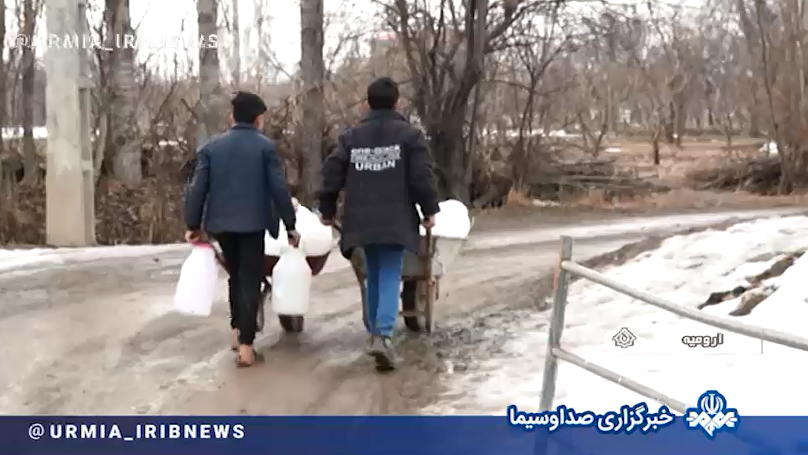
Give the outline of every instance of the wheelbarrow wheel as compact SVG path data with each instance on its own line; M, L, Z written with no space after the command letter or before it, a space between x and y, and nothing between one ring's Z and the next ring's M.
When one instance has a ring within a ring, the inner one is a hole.
M297 316L279 315L278 318L281 326L286 333L299 333L303 331L304 327L304 316Z
M267 304L271 298L271 292L272 290L270 282L265 278L262 282L261 291L261 297L259 303L257 314L256 323L256 332L261 333L265 325L265 308Z
M418 310L417 299L417 281L411 280L407 280L403 282L403 286L401 294L402 306L402 310L405 312L412 312ZM422 331L422 325L418 316L403 316L404 322L406 328L412 332L419 333Z
M303 316L288 316L284 314L279 314L278 319L284 332L289 333L299 333L303 331L303 323L304 319ZM268 281L264 279L264 296L261 307L258 310L258 319L261 325L259 327L264 327L264 305L272 299L272 284Z
M368 305L366 289L366 285L364 280L359 282L360 291L362 306L362 320L367 333L371 333L371 324L369 318Z
M437 282L431 280L424 283L427 288L424 297L424 306L423 310L424 314L424 331L428 334L432 334L434 329L434 303L436 299L436 291Z

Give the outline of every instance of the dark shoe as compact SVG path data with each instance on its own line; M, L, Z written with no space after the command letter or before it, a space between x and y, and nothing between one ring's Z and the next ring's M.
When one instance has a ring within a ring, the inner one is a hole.
M375 358L377 371L382 372L387 372L395 370L396 356L395 352L393 348L391 339L388 337L373 336L371 344L369 354Z
M367 340L365 348L365 353L368 355L373 356L372 352L374 341L378 338L374 335L370 335Z

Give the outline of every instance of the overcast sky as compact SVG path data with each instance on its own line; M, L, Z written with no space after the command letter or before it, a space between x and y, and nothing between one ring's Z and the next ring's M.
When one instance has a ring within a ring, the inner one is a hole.
M140 33L150 35L179 34L185 22L185 31L192 36L196 33L196 2L192 0L131 0L131 6L133 23L140 23L139 28ZM298 1L286 0L263 0L269 4L271 37L273 52L289 71L298 63L300 55L299 30L300 18ZM326 14L332 22L327 28L327 46L333 47L338 40L338 33L345 33L347 29L370 32L373 25L371 18L379 6L371 0L325 0ZM242 40L245 54L242 58L249 59L250 50L254 50L256 38L252 36L252 46L247 35L250 27L254 22L254 5L258 0L238 0L241 26L245 36ZM698 8L705 0L653 0L655 3L684 6L688 8ZM611 4L630 3L645 4L646 0L605 0ZM222 8L230 9L231 0L224 0ZM586 9L592 8L591 2L579 2L587 5ZM577 7L572 2L571 7Z
M196 22L196 0L130 0L132 21L140 37L145 37L152 43L167 41L191 43L198 37ZM269 29L272 42L271 49L286 71L292 72L300 57L299 26L300 22L299 5L297 1L283 0L263 0L267 4L264 27ZM364 32L372 32L374 22L372 18L379 6L371 0L324 0L328 24L326 32L326 48L334 48L340 34ZM251 31L255 22L255 4L262 0L238 0L242 35L242 68L249 68L257 54L257 35ZM150 61L154 64L172 65L175 54L180 53L184 64L195 59L196 49L181 49L171 48L160 51L148 49L138 55L141 60L151 55ZM222 60L228 59L227 53L233 48L227 44L233 38L223 29L219 35ZM655 3L677 4L696 9L705 0L655 0ZM229 18L232 0L223 0L220 9L220 25L225 23L225 17ZM11 11L7 14L9 35L17 27L12 22L15 14ZM582 1L576 5L570 7L591 10L595 3ZM607 0L608 3L645 3L645 0ZM100 11L102 4L101 0L91 0L96 10ZM43 20L38 32L42 37L46 33ZM95 21L100 20L100 15L96 14Z
M197 34L196 17L196 2L192 0L130 0L131 4L133 24L138 25L138 33L147 36L178 35L185 29L185 35L191 38ZM291 72L299 61L300 55L299 28L300 24L299 3L295 1L283 0L265 0L269 14L265 16L264 28L270 29L271 49L286 70ZM369 0L325 0L326 14L333 23L327 27L327 45L334 46L337 40L336 35L349 29L356 31L363 27L370 28L375 5ZM255 0L238 0L240 23L242 31L242 58L246 66L250 64L249 59L257 54L257 35L253 32L255 20ZM231 18L230 10L233 3L229 1L220 6L220 24L225 24L224 17ZM226 43L233 38L224 29L219 35L225 42L223 49L233 49Z

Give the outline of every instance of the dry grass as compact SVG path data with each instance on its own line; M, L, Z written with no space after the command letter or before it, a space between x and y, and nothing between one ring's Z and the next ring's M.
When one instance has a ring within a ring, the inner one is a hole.
M696 209L745 208L782 207L793 206L808 206L808 194L795 194L783 196L762 196L744 192L730 192L700 191L682 188L665 193L656 193L638 197L613 200L605 199L603 190L594 190L571 203L572 206L592 208L609 208L621 210Z
M532 200L526 195L524 193L511 188L507 196L506 200L505 205L509 207L532 207L533 205Z
M609 147L619 148L621 152L603 154L609 158L614 159L616 169L629 172L641 178L656 179L659 183L672 187L687 186L687 177L696 169L712 169L726 167L729 162L743 160L762 155L758 150L761 139L739 138L734 140L732 149L727 149L724 139L706 138L697 140L685 141L681 149L667 144L661 144L659 166L653 165L651 145L647 142L629 141L619 141L609 144Z

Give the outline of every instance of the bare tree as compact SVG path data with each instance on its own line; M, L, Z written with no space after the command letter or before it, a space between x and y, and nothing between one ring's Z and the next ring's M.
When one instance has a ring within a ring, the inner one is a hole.
M242 60L241 45L241 33L239 9L238 6L239 0L232 0L232 14L233 54L232 74L234 86L239 87L242 79L242 71L241 64Z
M703 117L706 112L706 122L710 128L717 128L724 136L727 148L732 151L733 137L740 129L741 111L744 105L742 93L746 76L740 50L741 42L727 29L726 23L730 20L724 12L711 9L708 14L699 19L699 39L694 45L703 50L698 57L699 77L702 87L696 93L704 93L704 104L699 104L702 111L696 114Z
M217 98L219 94L220 72L220 65L217 47L200 45L199 50L199 100L197 106L198 132L198 144L203 144L216 133L219 121L217 110ZM197 0L197 14L198 34L202 37L208 37L217 35L218 6L218 0Z
M754 102L757 100L757 95L763 79L760 74L758 60L760 57L758 50L760 47L760 37L757 31L753 18L750 16L747 4L744 0L736 0L736 7L738 12L741 29L743 33L747 48L746 63L746 67L754 70L756 77L752 79L753 83L751 93ZM761 133L761 116L759 110L754 106L750 111L750 121L749 134L753 137L758 137Z
M22 116L23 138L23 149L25 180L31 182L38 180L39 174L38 154L33 134L35 105L34 100L35 59L34 52L31 46L24 46L22 54ZM23 0L22 32L24 36L34 37L36 29L36 22L39 6L34 0Z
M7 67L0 57L0 133L6 124L7 104ZM6 171L4 163L5 159L5 145L3 135L0 134L0 193L6 193L5 189L6 187L5 177ZM6 43L6 7L5 0L0 0L0 42Z
M526 94L523 101L517 98L516 106L522 106L518 119L518 138L510 155L511 175L515 186L520 189L532 172L531 151L538 146L546 132L543 127L546 104L541 101L546 94L538 91L546 73L557 57L569 47L571 36L569 30L565 30L560 18L561 4L557 3L552 9L541 15L532 15L525 17L514 25L511 39L514 45L512 52L516 54L519 65L518 70L525 82L518 90Z
M300 73L302 85L302 92L299 110L299 123L296 129L300 149L299 172L300 180L299 199L305 204L311 206L320 174L322 159L322 135L325 124L324 85L325 69L323 52L324 42L324 0L300 0L301 29L301 50Z
M397 32L406 56L410 79L413 86L413 105L428 134L432 151L435 156L442 193L469 202L471 182L467 182L465 140L467 136L465 131L467 106L475 86L482 78L484 70L480 56L494 51L501 42L503 35L517 18L537 7L538 3L509 0L497 5L500 14L482 17L492 13L490 9L479 15L478 0L465 3L451 0L442 0L436 8L426 1L411 2L395 0L386 7L390 24ZM488 24L484 39L476 39L477 21L484 21ZM483 54L477 50L477 46L483 46Z
M135 121L136 97L135 64L135 37L131 22L129 0L107 0L105 13L109 40L115 43L110 51L109 72L108 76L110 101L108 115L108 129L106 159L110 161L112 175L121 182L133 186L140 184L142 178L141 163L141 152L137 138L137 126Z

